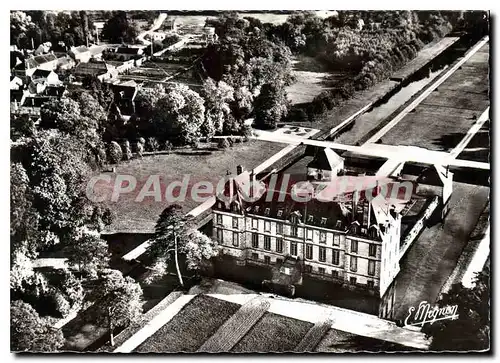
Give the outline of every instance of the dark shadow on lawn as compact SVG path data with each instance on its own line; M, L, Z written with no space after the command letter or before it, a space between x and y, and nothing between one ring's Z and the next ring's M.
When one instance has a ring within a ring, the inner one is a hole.
M433 144L436 145L440 146L443 150L449 150L457 146L458 143L465 137L466 133L461 133L463 132L458 133L456 132L454 133L447 134L440 136L440 137L433 140Z
M206 155L211 155L212 153L212 151L198 150L191 150L193 151L175 152L178 155L183 155L190 156L197 155L195 156Z

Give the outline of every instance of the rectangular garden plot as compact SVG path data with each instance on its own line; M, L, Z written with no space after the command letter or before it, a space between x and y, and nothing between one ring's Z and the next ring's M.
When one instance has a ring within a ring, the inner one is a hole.
M144 353L149 352L156 353L173 352L195 352L210 336L214 334L223 323L240 308L240 305L221 300L204 295L198 295L175 316L166 324L139 346L135 351Z
M240 341L234 347L231 351L234 352L289 352L294 350L296 346L300 343L303 337L314 324L305 322L272 313L266 313Z

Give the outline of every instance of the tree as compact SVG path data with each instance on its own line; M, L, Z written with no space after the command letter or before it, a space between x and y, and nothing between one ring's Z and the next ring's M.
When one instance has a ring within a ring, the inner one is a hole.
M11 303L10 313L11 315L11 350L15 351L44 352L53 352L58 350L64 343L64 338L62 332L58 329L52 328L46 319L41 318L33 307L23 301L17 300Z
M12 11L10 14L10 28L11 44L16 45L20 48L31 48L31 40L36 34L39 30L36 24L32 20L31 16L27 15L26 12L18 11Z
M205 101L205 120L201 131L203 136L210 137L217 133L222 133L225 121L227 120L231 113L230 105L234 100L234 88L222 81L217 84L213 79L209 78L204 82L202 95Z
M165 88L161 85L156 85L151 88L140 87L138 91L135 99L136 107L136 111L139 116L144 119L149 120L151 117L156 106L158 101L162 98L166 96L166 92Z
M177 204L172 204L165 209L161 214L155 228L155 233L152 239L150 247L150 252L154 259L151 274L147 281L151 281L164 274L173 255L179 283L184 286L179 263L179 255L182 254L186 257L187 268L191 270L195 270L199 268L203 262L218 254L217 245L210 238L198 232L191 227L191 222L182 212L182 207Z
M94 287L89 295L89 301L94 303L91 313L94 320L97 324L106 325L109 331L110 337L110 344L114 347L114 329L122 326L126 326L135 321L142 313L142 290L139 284L134 281L131 277L124 277L120 271L108 269L100 272L98 277L94 282Z
M109 145L108 150L108 154L109 162L113 164L117 164L122 160L123 156L123 154L120 146L116 141L112 141Z
M113 12L113 16L105 23L102 34L104 38L107 38L110 42L117 43L130 43L134 41L138 34L138 29L136 24L130 19L125 11L117 11Z
M444 351L473 351L488 350L490 346L490 287L489 289L490 277L489 268L484 269L486 270L477 274L473 288L466 288L460 284L453 285L448 293L444 294L438 302L439 307L450 305L457 305L459 318L455 320L444 320L425 325L422 330L428 337L432 337L431 350Z
M190 144L200 136L200 131L205 121L205 109L203 99L194 91L182 84L175 84L167 89L165 96L157 101L152 120L152 127L154 132L161 140L169 139L173 144L186 145Z
M270 84L265 84L262 88L254 103L255 121L256 126L264 129L275 128L280 119L288 114L288 103L284 87L277 87Z
M96 143L99 139L99 133L106 118L106 114L102 108L90 94L86 93L82 93L77 101L67 97L64 97L58 100L54 99L47 102L41 107L41 118L40 127L44 129L56 129L77 137L82 141Z
M98 270L103 268L108 265L110 254L108 250L107 242L101 239L98 232L85 229L80 229L79 233L75 236L68 248L68 263L73 266L77 267L79 272L84 272L92 276L96 274Z

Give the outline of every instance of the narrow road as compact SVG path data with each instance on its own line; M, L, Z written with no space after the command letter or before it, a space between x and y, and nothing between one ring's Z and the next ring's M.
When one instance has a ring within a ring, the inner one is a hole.
M151 41L146 40L145 37L146 35L150 34L156 30L159 29L167 17L167 13L160 13L158 17L155 20L152 26L149 30L143 32L139 35L138 35L136 39L140 41L142 44L146 45L150 45Z

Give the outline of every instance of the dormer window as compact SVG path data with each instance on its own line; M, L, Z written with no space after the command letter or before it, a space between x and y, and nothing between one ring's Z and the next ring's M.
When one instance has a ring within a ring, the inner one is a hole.
M311 223L314 221L314 216L313 215L309 215L308 218L308 222Z
M218 204L218 208L221 209L222 209L222 204L220 201Z
M342 224L341 220L337 220L336 223L336 227L337 229L341 229Z
M267 217L270 213L270 208L266 208L264 212L264 213Z
M328 218L325 217L321 218L321 225L326 225L327 219Z
M231 207L232 211L234 212L238 212L240 211L240 207L238 203L233 203Z
M297 217L294 213L292 216L291 214L291 222L293 223L297 223Z
M254 212L257 212L255 213L259 212L259 206L255 206L254 208Z
M281 208L279 211L278 209L277 216L280 217L281 217L283 213L283 211Z
M356 222L352 224L350 229L351 233L356 234L358 234L359 228L359 226Z

